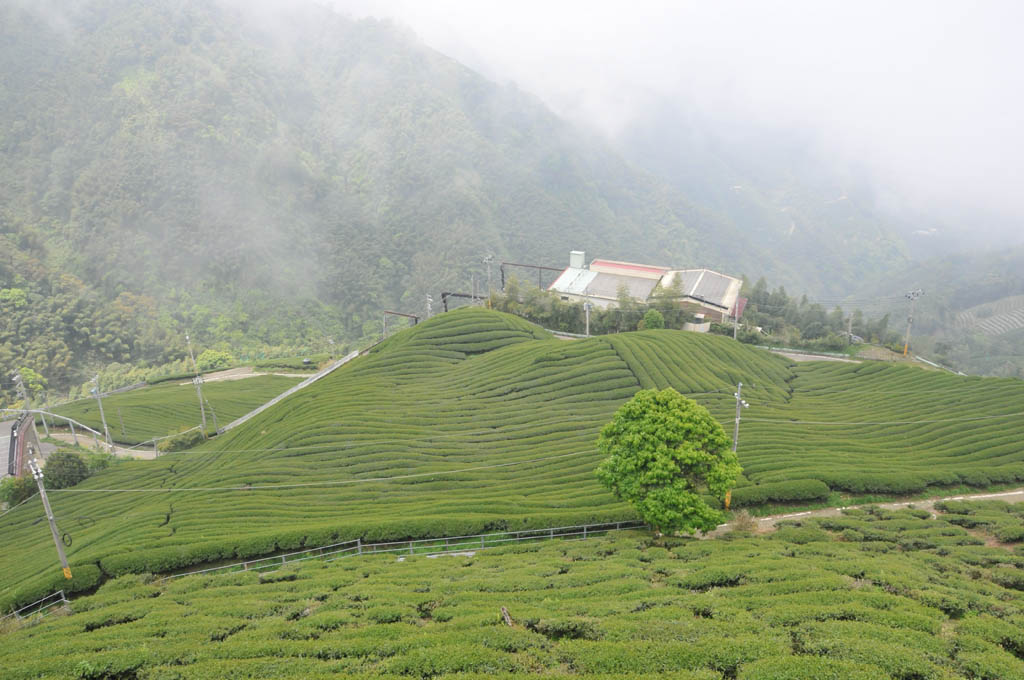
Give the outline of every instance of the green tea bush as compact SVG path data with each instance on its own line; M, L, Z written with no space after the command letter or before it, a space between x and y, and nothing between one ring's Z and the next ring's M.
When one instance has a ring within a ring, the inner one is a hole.
M732 506L737 507L745 507L759 505L771 502L787 502L817 500L822 500L828 497L830 490L828 484L816 479L806 479L747 486L735 488L732 492Z
M777 656L750 662L742 666L736 680L807 680L811 678L815 680L885 680L891 677L884 674L877 666L818 656Z
M429 648L413 649L407 653L397 657L388 664L387 670L392 673L423 678L431 678L439 675L474 672L491 674L512 672L521 669L511 656L476 645L462 644L456 644L438 648Z

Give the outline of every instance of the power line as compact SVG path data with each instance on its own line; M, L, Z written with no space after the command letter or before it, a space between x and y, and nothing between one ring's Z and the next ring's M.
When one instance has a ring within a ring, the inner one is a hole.
M16 505L9 508L5 511L0 514L0 518L5 516L14 510L28 502L38 497L38 494L33 494Z
M908 425L979 421L1011 417L1024 416L1024 412L1006 414L961 418L946 418L938 420L894 421L869 422L863 421L805 421L758 418L748 418L745 420L752 421L781 424L824 425Z
M597 451L589 450L539 458L464 468L453 470L416 473L386 477L366 478L343 480L332 480L302 483L219 487L134 488L88 489L69 488L58 490L62 493L101 493L144 492L148 493L173 492L246 491L347 485L385 482L389 481L423 477L440 476L542 462L587 454L593 454Z

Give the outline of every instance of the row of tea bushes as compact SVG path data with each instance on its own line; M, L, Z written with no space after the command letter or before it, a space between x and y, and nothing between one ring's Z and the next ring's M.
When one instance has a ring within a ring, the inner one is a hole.
M731 433L737 381L751 405L744 413L738 452L749 484L733 493L740 506L786 502L819 502L827 493L910 493L962 483L1001 484L1017 480L1024 455L1019 446L1024 420L1001 417L1009 410L1024 410L1024 389L1020 381L967 378L910 367L822 362L796 365L785 358L723 338L663 329L569 341L555 339L519 318L479 308L466 308L443 314L394 335L362 357L241 426L195 450L103 472L71 490L54 492L52 499L61 524L74 538L70 559L117 572L163 570L170 562L198 564L201 556L269 553L322 536L395 535L394 526L421 537L421 526L449 534L468 526L534 526L541 517L586 516L600 522L630 513L596 482L596 436L618 407L643 386L671 386L700 400ZM20 588L48 581L53 568L52 542L35 501L0 519L0 540L21 550L0 552L0 606L9 606Z
M0 664L9 680L58 677L211 680L215 678L503 678L671 678L675 680L888 680L1011 680L1024 677L1024 591L1000 582L999 571L1024 567L1020 546L993 547L955 522L964 512L931 517L928 511L867 509L790 522L766 536L731 535L728 540L655 539L648 533L621 532L597 539L511 546L478 553L435 558L379 556L291 566L272 573L245 572L158 582L146 575L121 576L73 602L70 616L51 616L34 625L10 630L1 636ZM1024 506L971 504L974 516L1023 516ZM503 623L502 607L510 613L513 626Z
M200 424L201 416L195 387L190 384L174 384L167 383L107 396L103 400L104 413L111 436L116 442L132 445L192 428ZM216 381L203 384L203 397L210 403L206 414L209 431L215 431L212 415L216 414L218 424L222 426L251 411L296 384L300 379L281 376L259 376L242 380ZM57 408L54 412L73 419L99 431L103 431L98 405L94 399L83 399ZM187 376L183 382L190 383L191 376Z

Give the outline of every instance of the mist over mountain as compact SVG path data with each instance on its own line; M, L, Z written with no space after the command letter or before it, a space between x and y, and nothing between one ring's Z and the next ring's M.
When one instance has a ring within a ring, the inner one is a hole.
M880 213L870 182L861 174L834 172L833 166L814 152L812 143L797 131L757 130L709 120L695 111L662 101L619 133L616 146L637 165L648 169L683 194L740 227L749 247L779 259L771 276L785 284L818 295L850 294L866 282L905 264L913 251L910 227ZM820 261L829 261L829 266L819 267Z
M704 139L674 111L653 112L655 125L635 130L630 160L608 142L559 118L535 97L510 84L499 85L421 43L411 32L377 19L354 19L310 3L252 5L215 0L76 0L66 3L15 3L0 7L0 229L11 258L0 282L3 309L6 329L0 343L4 370L27 364L61 384L81 378L86 366L108 361L155 362L181 352L180 337L189 330L200 343L238 348L350 339L378 333L381 309L423 312L427 295L485 285L484 256L561 267L570 248L608 257L679 266L707 266L804 290L839 294L908 260L902 235L865 207L856 184L815 178L812 167L778 162L787 154L762 141L763 163L737 162L733 148ZM105 322L115 299L131 323ZM61 286L79 291L60 308L51 303ZM61 347L56 353L43 347L38 328ZM117 352L96 351L101 338L110 339ZM29 257L32 268L14 262Z

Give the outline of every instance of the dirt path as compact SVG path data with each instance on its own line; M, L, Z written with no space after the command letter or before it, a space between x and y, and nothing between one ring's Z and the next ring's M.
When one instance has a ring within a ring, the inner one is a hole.
M807 361L827 361L853 363L862 363L857 360L826 355L791 352L779 350L771 350L772 352L798 362Z
M203 383L222 381L230 381L270 375L297 378L307 378L314 374L312 372L302 373L270 372L258 372L251 366L243 366L216 372L203 374ZM178 383L180 385L192 385L191 379L190 381Z
M150 460L156 458L156 455L151 447L147 448L132 449L125 447L114 445L110 451L113 455L120 457ZM51 438L56 439L71 444L75 444L75 439L70 432L65 432L55 431L51 428ZM91 434L78 434L78 443L88 448L94 446L95 443ZM101 448L106 450L106 446L101 443Z
M836 508L827 508L755 518L756 525L755 532L760 533L773 531L779 521L800 518L827 517L840 515L842 511L848 508L859 508L875 506L885 509L899 509L911 506L929 511L935 514L934 507L936 502L955 500L998 500L1014 503L1024 502L1024 488L1019 488L1010 491L953 496L921 500L905 501L848 506ZM723 535L733 529L734 522L720 525L714 530L701 538L711 538Z

